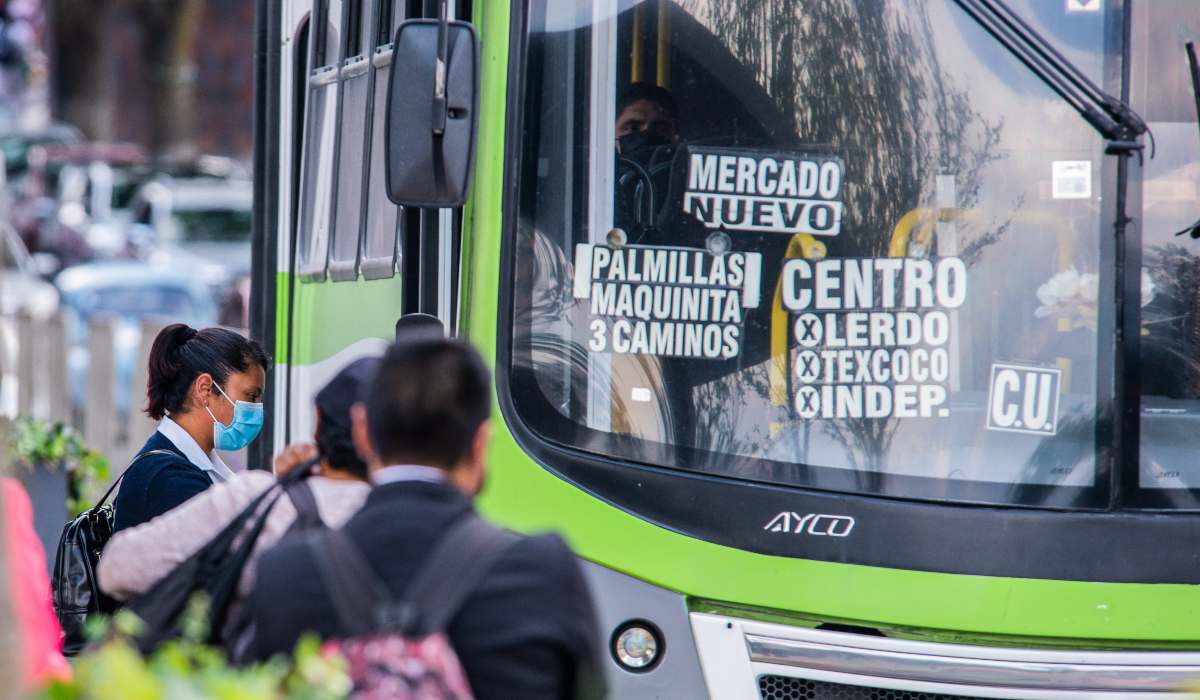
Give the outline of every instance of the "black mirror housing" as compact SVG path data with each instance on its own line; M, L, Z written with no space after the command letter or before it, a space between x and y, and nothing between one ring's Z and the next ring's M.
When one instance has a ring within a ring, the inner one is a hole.
M476 30L471 23L456 21L448 23L445 77L445 129L438 133L442 120L438 118L435 93L437 75L439 22L430 18L403 22L396 32L389 82L385 137L387 194L395 204L412 207L454 207L463 205L468 193L476 143L479 93L479 51Z

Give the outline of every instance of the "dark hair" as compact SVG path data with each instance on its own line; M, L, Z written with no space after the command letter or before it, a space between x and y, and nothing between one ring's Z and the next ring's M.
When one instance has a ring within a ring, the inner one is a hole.
M367 476L367 467L356 452L352 434L352 408L376 373L380 360L376 357L368 357L355 360L344 367L318 391L314 398L318 419L315 439L320 456L334 469L346 472L365 480Z
M184 323L168 325L155 338L149 356L148 403L145 413L156 420L185 406L190 388L199 374L209 373L218 385L224 385L231 374L247 371L255 363L266 370L269 362L266 354L258 343L228 329L218 328L193 329Z
M678 117L678 109L676 101L669 91L660 86L644 82L634 82L629 85L622 94L617 104L616 114L618 118L624 110L634 103L643 100L647 100L657 105L673 119Z
M343 422L330 417L321 407L317 406L318 421L315 439L319 455L333 468L365 480L368 475L368 468L359 456L354 446L349 427Z
M480 426L490 415L490 375L477 351L463 340L422 336L391 345L383 358L373 381L366 384L364 395L370 438L379 458L386 463L418 464L446 468L452 468L466 455Z

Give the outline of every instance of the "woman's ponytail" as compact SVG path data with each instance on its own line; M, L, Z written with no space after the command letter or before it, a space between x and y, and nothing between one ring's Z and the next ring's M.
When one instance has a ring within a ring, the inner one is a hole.
M152 345L148 362L148 405L145 412L153 419L159 420L181 401L182 396L175 396L180 384L180 375L183 370L182 351L187 342L196 336L198 331L183 323L166 326L156 337ZM181 388L186 392L189 382Z
M268 358L259 345L230 330L219 328L194 329L185 324L177 323L166 327L155 337L148 360L147 414L153 419L158 420L185 407L190 389L197 376L207 371L218 384L223 384L232 372L243 372L255 364L267 370Z

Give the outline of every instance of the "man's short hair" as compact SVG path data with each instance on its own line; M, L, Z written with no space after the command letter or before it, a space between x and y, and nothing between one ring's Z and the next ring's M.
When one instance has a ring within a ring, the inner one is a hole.
M489 417L491 404L490 375L477 351L463 340L422 335L393 344L384 355L372 383L365 387L364 399L370 437L379 459L386 464L416 464L452 469L465 457L480 426Z
M678 108L675 100L669 91L660 86L644 82L633 82L622 93L617 105L616 116L620 116L626 108L638 101L647 100L659 106L670 118L674 119L678 117Z

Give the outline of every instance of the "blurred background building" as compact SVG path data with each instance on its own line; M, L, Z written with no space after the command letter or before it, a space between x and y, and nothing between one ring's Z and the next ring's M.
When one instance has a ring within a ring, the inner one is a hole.
M35 19L24 33L44 39L41 51L50 58L35 59L48 65L49 105L55 119L76 125L88 139L137 143L152 157L182 158L205 154L225 156L248 162L252 150L251 115L253 100L253 4L236 0L9 0L8 5L19 3L43 7L29 12Z
M145 400L145 355L156 330L171 322L246 328L250 263L254 5L240 0L0 0L0 189L0 421L20 416L71 426L120 469L153 428L140 412Z

